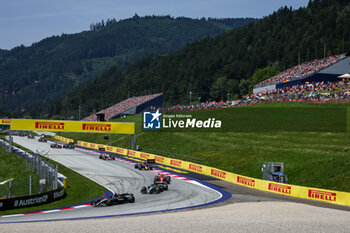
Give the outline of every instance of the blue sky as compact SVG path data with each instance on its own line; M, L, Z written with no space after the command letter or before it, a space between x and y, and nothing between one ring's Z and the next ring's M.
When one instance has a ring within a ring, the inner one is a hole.
M282 6L291 6L295 9L306 6L309 0L58 0L54 1L50 0L0 0L0 48L5 49L9 49L21 45L30 46L33 42L37 42L47 37L64 33L75 33L90 29L89 24L99 22L103 19L114 18L118 20L132 17L136 12L139 16L150 15L170 15L175 17L182 16L194 18L209 17L251 17L260 18L268 15Z

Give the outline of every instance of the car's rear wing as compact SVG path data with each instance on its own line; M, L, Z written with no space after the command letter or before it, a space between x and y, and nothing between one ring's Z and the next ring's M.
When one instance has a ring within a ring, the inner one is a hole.
M147 159L147 163L155 163L155 159Z

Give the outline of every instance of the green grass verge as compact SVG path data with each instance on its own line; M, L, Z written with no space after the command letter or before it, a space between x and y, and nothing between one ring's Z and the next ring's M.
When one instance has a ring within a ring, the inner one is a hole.
M76 172L73 171L62 165L51 160L49 161L55 164L58 164L59 168L59 172L67 177L67 187L65 190L67 194L65 198L48 204L32 207L11 210L5 211L0 211L0 215L16 214L21 213L28 212L32 212L58 208L77 204L89 201L97 197L104 195L103 191L107 189L103 187ZM12 172L16 173L24 169L17 169L23 167L23 160L15 155L11 156L11 158L7 156L6 157L10 158L10 161L5 163L1 162L0 167L1 174L7 174ZM16 162L12 161L16 159ZM1 156L1 161L3 161L2 158Z
M31 172L30 167L25 168L24 160L18 156L14 154L7 152L4 147L0 146L0 181L4 181L10 179L14 179L13 183L14 182L18 184L11 189L11 195L14 195L18 197L28 195L29 191L29 176L32 175L32 183L37 182L39 185L39 176L35 173ZM8 183L0 186L0 196L5 198L8 194ZM33 185L32 189L32 193L36 193L39 191L38 186Z
M203 164L239 174L257 178L262 178L261 169L263 162L285 162L285 171L291 184L315 187L350 192L350 182L346 181L350 178L350 104L320 104L298 103L274 103L258 105L251 108L273 108L288 107L292 108L327 107L335 108L347 106L347 132L341 132L218 132L162 132L154 133L141 130L141 116L131 116L117 121L136 122L136 134L137 144L141 145L144 151L152 153L163 151L172 153L176 158L176 154L188 155L202 160ZM111 140L104 140L103 134L90 134L64 133L64 137L105 144L129 148L130 136L124 135L112 135ZM219 111L232 111L232 109L225 109ZM206 116L209 111L202 111Z

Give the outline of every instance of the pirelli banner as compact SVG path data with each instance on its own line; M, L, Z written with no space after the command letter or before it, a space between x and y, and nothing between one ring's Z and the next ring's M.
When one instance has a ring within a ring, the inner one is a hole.
M11 122L10 119L0 119L0 125L10 125Z
M13 130L43 131L64 132L102 133L132 134L136 133L135 132L135 123L107 122L95 122L73 121L64 121L42 120L38 120L16 119L11 119L11 125L10 129Z
M77 141L77 145L81 147L83 147L96 150L100 150L100 148L104 148L106 152L117 153L117 154L126 155L128 154L128 150L123 148L118 147L110 146L99 144L87 142L81 141Z
M256 189L273 193L289 196L313 200L342 205L350 206L350 193L345 192L322 189L308 187L288 184L278 183L249 177L229 172L219 169L207 166L185 161L180 160L157 155L133 150L123 149L123 154L137 159L141 159L145 160L150 159L155 159L155 163L167 165L174 167L210 176L250 188ZM97 150L101 145L108 149L108 146L85 142L78 141L78 145L89 148L95 149ZM110 150L106 149L108 151L120 154L122 153L114 152L114 147L110 147Z
M68 143L74 143L74 140L72 139L67 138L55 135L54 138L63 142Z
M155 159L156 163L167 165L178 168L214 177L220 179L243 186L273 193L307 199L331 203L350 206L350 193L345 192L328 190L287 184L278 183L244 176L229 172L219 169L198 164L166 157L132 150L128 150L128 156L140 159Z

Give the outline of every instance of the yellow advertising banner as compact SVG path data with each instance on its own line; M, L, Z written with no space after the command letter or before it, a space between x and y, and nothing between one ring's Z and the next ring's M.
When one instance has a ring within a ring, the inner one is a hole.
M0 125L10 125L10 121L11 123L10 119L0 119Z
M72 139L67 138L55 135L54 138L63 142L70 143L74 143L74 140Z
M106 152L110 152L119 154L123 155L127 155L128 153L128 149L126 149L118 147L111 146L100 144L91 143L82 141L77 141L77 145L79 146L88 148L98 150L100 148L104 148Z
M326 202L330 203L350 206L350 193L346 192L314 188L289 184L279 183L245 176L229 172L219 169L207 166L185 161L137 151L120 148L124 150L122 154L139 159L155 159L156 163L167 165L210 176L250 188L256 189L273 193L307 199ZM78 141L78 145L91 148L97 149L102 146L107 148L107 151L113 151L113 148L108 149L108 146L86 142Z
M95 133L107 133L130 134L135 134L135 123L107 122L101 122L67 121L43 120L38 120L16 119L11 119L11 130L17 130L40 131L67 132L72 132Z

